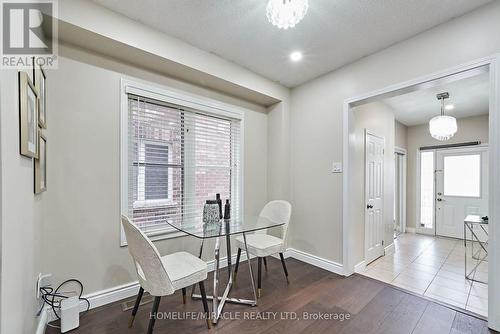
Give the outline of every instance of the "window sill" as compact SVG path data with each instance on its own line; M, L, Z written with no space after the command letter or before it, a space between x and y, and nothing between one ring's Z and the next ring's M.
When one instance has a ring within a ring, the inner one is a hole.
M183 232L177 230L173 228L167 228L163 231L155 231L145 232L146 236L153 242L164 240L177 238L180 237L187 236L187 234ZM128 244L125 237L123 236L121 241L120 244L121 247L126 247L129 245Z
M133 208L136 209L145 209L156 208L173 206L177 206L177 203L171 200L166 199L168 200L147 200L135 201L133 204Z
M178 237L187 236L187 234L183 232L176 230L172 231L166 232L159 234L155 233L154 235L148 235L148 236L152 242L153 240L153 242L162 240L178 238Z

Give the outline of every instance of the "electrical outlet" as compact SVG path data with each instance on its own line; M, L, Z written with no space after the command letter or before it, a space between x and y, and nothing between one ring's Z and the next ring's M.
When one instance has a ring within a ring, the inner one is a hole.
M40 288L43 287L47 287L51 285L52 274L43 274L43 276L40 272L37 279L36 288L36 298L39 299L41 298Z

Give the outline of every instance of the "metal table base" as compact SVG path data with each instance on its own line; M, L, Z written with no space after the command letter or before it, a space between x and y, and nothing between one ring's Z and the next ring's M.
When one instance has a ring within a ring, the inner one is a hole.
M227 257L227 262L228 281L222 296L219 295L220 255L220 237L215 237L215 265L213 281L213 295L206 298L212 300L212 315L211 315L213 324L216 324L221 315L226 302L235 303L253 306L257 306L257 296L252 268L246 240L246 234L243 232L243 236L245 247L245 251L247 255L247 259L254 300L229 297L229 296L233 283L233 276L231 256L231 248L230 235L226 235ZM191 298L200 299L202 295L194 294L195 286L192 289ZM199 255L200 259L202 255L204 242L202 241Z
M483 223L470 221L464 220L464 237L465 259L465 277L469 280L475 282L483 283L487 284L487 282L480 280L475 278L475 274L480 264L487 261L488 255L488 241L482 241L480 237L476 234L474 230L474 226L479 226L484 234L488 237L488 232L484 226L488 226L487 223ZM467 231L469 231L471 235L470 243L472 248L472 259L476 260L476 263L470 271L467 270ZM480 247L478 251L474 253L474 243L477 243Z

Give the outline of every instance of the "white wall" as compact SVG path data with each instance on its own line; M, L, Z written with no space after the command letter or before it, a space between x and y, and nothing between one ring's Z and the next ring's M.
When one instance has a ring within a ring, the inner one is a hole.
M384 50L300 86L292 90L292 170L291 185L294 210L292 221L291 246L324 258L342 263L342 175L329 173L333 161L342 161L343 143L342 114L344 101L350 98L451 67L500 52L500 38L497 33L500 29L500 2L496 1L490 5L481 8L465 16L458 18ZM353 220L348 224L356 224Z
M353 109L353 121L355 129L354 150L353 154L354 162L351 166L356 182L351 185L350 191L354 199L353 205L361 209L354 212L357 217L353 217L353 232L356 236L357 243L353 254L352 255L355 263L359 263L364 260L365 242L365 205L366 207L365 194L365 130L380 137L384 138L385 142L384 150L383 189L383 202L384 246L386 247L393 243L393 227L394 197L395 167L394 154L395 130L395 123L393 110L385 104L378 102L374 102L357 107Z
M267 201L268 119L265 108L245 102L185 83L141 70L91 53L63 45L60 49L59 69L48 71L48 108L49 112L48 147L48 174L50 192L47 192L47 210L44 216L43 238L46 245L42 251L43 269L54 274L54 282L73 277L82 280L88 294L136 280L127 248L119 248L120 188L120 121L120 78L142 80L238 105L249 110L245 113L244 154L245 212L258 214ZM190 236L156 242L160 252L164 254L183 250L197 254L200 241ZM205 244L205 259L213 260L213 246L210 242Z
M416 173L417 169L417 156L419 148L424 146L439 145L444 144L430 136L427 123L422 125L408 127L407 138L408 143L407 184L407 226L414 229L416 225L417 207L416 192L417 186L416 181L417 177ZM446 144L460 143L474 141L480 141L483 143L488 143L489 129L489 118L487 114L479 116L457 119L458 131L455 136L446 142Z
M38 310L38 304L35 297L35 286L36 278L41 268L41 258L42 204L46 201L47 193L39 195L34 195L34 179L33 160L20 155L19 142L19 133L18 84L17 71L7 70L0 70L0 102L1 114L0 118L1 184L1 197L2 201L1 220L1 276L0 280L1 302L1 310L0 333L33 333L36 325L35 315Z

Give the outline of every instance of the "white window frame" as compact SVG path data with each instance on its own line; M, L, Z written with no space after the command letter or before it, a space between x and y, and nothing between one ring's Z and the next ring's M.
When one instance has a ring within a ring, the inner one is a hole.
M448 154L445 154L444 159L449 156L458 156L456 155L465 156L475 155L479 156L479 196L472 196L452 195L448 195L445 190L444 183L444 178L443 181L443 196L449 197L462 198L471 198L480 199L484 197L483 188L483 184L482 186L484 176L482 172L483 160L483 150L473 150L479 146L479 147L483 145L474 146L461 148L453 150L449 150ZM444 172L444 161L443 163L443 174Z
M436 223L435 218L435 214L433 221L433 228L428 228L420 226L421 216L421 152L432 152L433 156L434 170L436 169L436 150L423 150L417 149L416 154L416 182L415 186L416 190L416 211L415 232L421 234L435 235L435 225ZM434 195L435 193L435 175L434 177Z
M172 200L173 196L173 172L172 168L168 168L168 198L162 199L152 199L138 198L133 204L133 208L149 208L161 206L178 205ZM170 161L171 149L171 143L149 140L146 141L141 141L141 145L142 146L138 147L139 164L147 164L145 159L146 145L150 144L152 145L163 146L168 148L169 161ZM141 193L139 190L143 190L144 197L146 192L145 185L145 179L143 180L140 179L141 173L138 173L137 179L137 186L139 193ZM146 166L140 166L137 168L145 170ZM145 178L145 173L143 173L143 174Z
M128 215L128 125L129 117L128 94L132 94L196 110L207 115L222 117L239 121L240 131L240 136L239 159L240 163L238 176L239 192L238 196L240 212L244 213L244 115L247 110L238 106L221 102L210 98L177 90L167 87L160 86L150 83L122 78L121 83L120 98L121 102L120 121L120 143L121 147L120 152L120 209L121 215ZM176 230L169 226L167 226L146 234L154 241L184 236L185 234ZM127 246L125 234L120 219L120 246ZM231 186L234 190L236 181L233 177Z
M400 204L401 208L400 216L401 224L402 229L401 229L400 233L406 233L406 226L407 222L406 217L407 210L406 206L407 196L407 150L399 147L395 147L395 153L399 154L403 156L403 162L401 180L401 187L400 191L402 195L402 200L401 198L402 203Z

